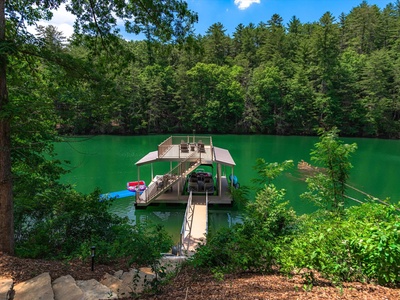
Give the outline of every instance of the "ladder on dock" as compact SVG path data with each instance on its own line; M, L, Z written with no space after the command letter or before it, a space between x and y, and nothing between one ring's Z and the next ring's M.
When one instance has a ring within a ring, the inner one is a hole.
M164 183L163 187L160 190L155 183L148 186L148 187L141 195L136 197L136 205L146 206L150 204L154 200L162 194L168 190L178 181L183 178L186 178L187 175L201 165L201 160L199 159L192 163L189 168L183 168L192 155L180 163L172 170L168 173L164 175L168 178Z
M200 243L206 243L206 236L208 232L208 193L207 191L204 200L193 200L192 192L190 192L181 231L180 238L180 242L179 249L180 255L185 255L187 256L193 254Z

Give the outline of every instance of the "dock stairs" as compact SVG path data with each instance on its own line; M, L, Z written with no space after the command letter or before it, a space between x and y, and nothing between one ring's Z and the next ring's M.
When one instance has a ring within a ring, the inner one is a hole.
M43 273L26 281L15 284L12 278L4 277L0 277L0 300L34 300L38 299L45 300L87 300L110 299L119 299L136 297L142 293L145 289L149 288L151 283L157 276L148 268L140 268L139 270L135 269L131 269L126 272L121 270L111 274L106 273L100 281L94 279L86 280L75 280L71 275L62 276L52 281L49 272ZM169 272L173 271L176 267L186 259L186 257L172 256L165 256L160 260L160 264Z
M161 189L158 189L156 183L150 186L140 195L136 199L136 204L148 205L159 196L167 191L180 180L185 179L187 175L193 171L199 166L201 165L201 160L199 159L191 163L187 169L184 167L188 160L181 162L172 170L168 173L163 175L163 177L168 177Z

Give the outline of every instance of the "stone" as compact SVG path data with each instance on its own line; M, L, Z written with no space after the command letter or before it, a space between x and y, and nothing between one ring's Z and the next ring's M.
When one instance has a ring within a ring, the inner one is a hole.
M141 268L140 270L134 269L130 269L130 271L128 272L124 272L121 278L123 285L127 291L131 294L137 294L142 293L149 284L150 282L154 280L155 276L152 272L150 268Z
M178 267L187 260L187 256L178 256L168 255L164 255L160 260L160 264L163 269L164 269L166 273L170 273L175 271Z
M83 300L84 298L84 294L82 290L78 287L74 278L70 275L66 275L58 278L54 280L52 285L54 293L55 300L68 300L72 299L79 300Z
M84 294L84 300L89 300L110 299L116 299L118 298L117 294L112 291L111 289L95 280L95 279L85 281L81 280L76 281L77 286L81 289Z
M119 278L117 279L121 279L121 277L123 274L124 273L123 270L120 270L114 273L114 277Z
M53 290L51 284L51 280L50 276L48 272L42 274L24 282L15 285L14 290L15 291L14 300L25 300L29 299L42 300L54 300L54 295Z
M11 278L1 277L0 278L0 300L8 300L11 298L11 294L13 289L13 281Z
M131 296L132 291L133 292L131 287L127 284L126 284L120 279L107 273L106 273L102 279L100 283L110 288L113 292L117 294L119 298L126 298L130 296Z

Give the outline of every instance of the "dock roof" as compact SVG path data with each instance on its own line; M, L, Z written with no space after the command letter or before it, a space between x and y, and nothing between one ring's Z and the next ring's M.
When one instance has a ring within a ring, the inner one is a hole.
M158 160L158 151L154 151L150 152L138 161L137 160L136 165L140 166L141 165L153 162Z
M220 164L227 165L232 167L236 165L229 151L225 149L212 146L212 137L196 136L196 138L181 136L172 136L159 145L158 146L158 150L150 152L135 163L138 166L159 161L176 161L180 162L189 160L190 161L197 161L199 158L203 164L216 162ZM186 143L187 147L183 152L182 143ZM201 152L199 147L202 143L203 147Z
M225 165L234 166L236 165L229 151L225 149L217 147L214 147L215 162L220 163Z

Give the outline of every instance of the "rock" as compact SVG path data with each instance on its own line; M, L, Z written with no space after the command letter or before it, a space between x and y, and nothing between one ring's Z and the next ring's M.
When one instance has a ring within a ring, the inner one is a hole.
M132 290L132 289L129 285L124 283L123 280L120 279L107 273L106 273L100 283L110 288L113 292L117 294L119 298L125 298L131 296Z
M123 270L120 270L114 273L114 277L119 278L117 279L121 279L121 277L123 274L124 273Z
M144 290L143 283L139 283L140 279L138 272L140 272L138 270L134 269L130 269L130 271L128 272L124 272L122 276L121 275L121 279L125 288L129 293L130 294L135 294L139 293Z
M175 271L177 267L178 267L184 262L187 260L187 256L180 256L164 255L160 260L160 264L163 269L164 269L166 273L169 273Z
M68 275L67 276L63 276L58 278L54 281L52 286L54 292L55 300L71 300L69 299L83 300L84 298L84 294L81 289L77 286L75 279L72 276Z
M140 270L132 269L128 272L124 272L122 276L121 277L122 283L126 290L130 294L137 294L141 293L149 286L150 282L154 280L155 279L155 275L151 270L150 268L141 268Z
M51 279L49 273L43 273L43 274L21 283L17 284L14 288L15 293L14 300L25 300L29 299L42 300L54 300L54 295L53 290L51 284Z
M82 281L80 280L76 281L77 286L81 289L84 294L84 300L88 300L109 299L117 299L117 294L112 291L111 290L111 289L100 283L96 280L94 279L90 279L92 280Z
M9 300L11 297L11 295L13 287L13 280L10 278L0 277L0 300Z

